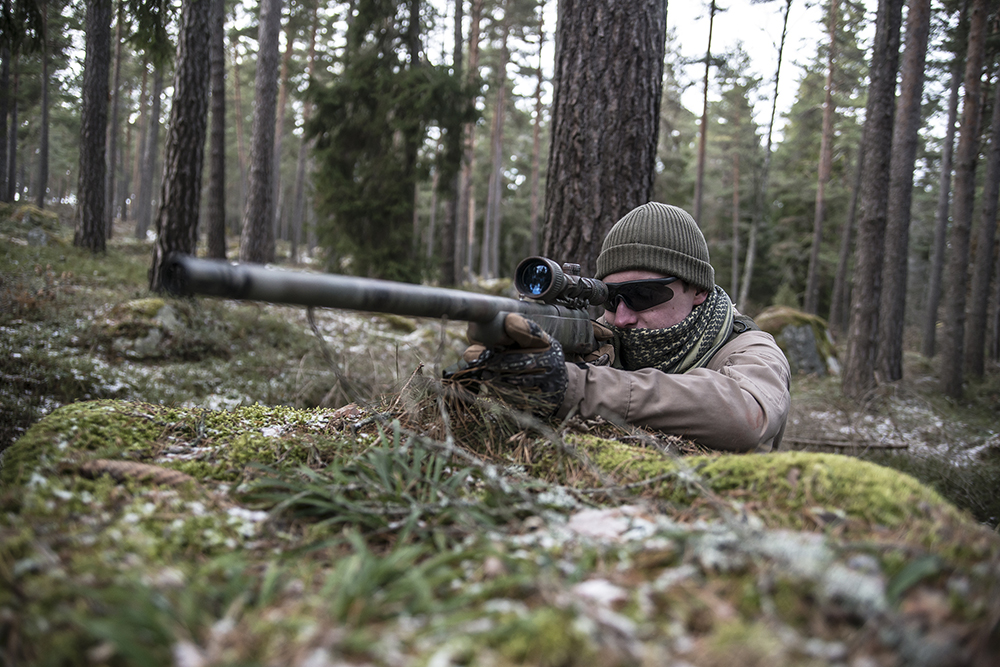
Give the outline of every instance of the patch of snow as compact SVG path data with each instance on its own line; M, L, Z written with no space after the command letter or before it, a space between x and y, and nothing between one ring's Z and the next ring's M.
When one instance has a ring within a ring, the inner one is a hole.
M572 515L566 525L567 529L579 536L607 540L622 540L629 533L638 528L643 536L649 536L655 529L655 525L646 518L640 515L643 511L642 507L627 505L616 508L583 510Z
M618 602L622 602L626 600L628 596L628 592L624 589L604 579L590 579L574 585L571 589L574 594L595 603L606 606L611 606Z

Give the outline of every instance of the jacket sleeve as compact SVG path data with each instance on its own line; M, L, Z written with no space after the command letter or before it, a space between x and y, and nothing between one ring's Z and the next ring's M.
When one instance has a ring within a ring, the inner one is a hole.
M600 416L613 421L622 421L686 438L708 448L738 452L769 451L780 443L790 406L790 372L787 360L770 335L759 331L750 331L736 337L721 348L705 368L694 369L684 374L667 374L655 369L631 371L599 366L567 364L569 384L557 416L564 417L575 407L584 418Z

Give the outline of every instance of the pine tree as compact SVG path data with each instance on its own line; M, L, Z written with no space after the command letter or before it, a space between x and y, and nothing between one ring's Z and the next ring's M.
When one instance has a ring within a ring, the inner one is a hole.
M972 0L970 7L969 34L966 60L961 128L955 163L954 211L948 245L950 253L947 263L946 282L946 312L942 350L941 382L943 393L954 398L962 397L964 377L964 345L971 225L975 196L975 175L979 152L982 84L982 72L985 60L987 15L991 4L985 0Z
M613 223L633 208L650 200L653 190L662 88L666 13L666 0L632 0L611 5L574 0L562 0L556 45L552 133L547 181L543 253L559 261L573 261L580 264L584 275L593 275L602 239Z
M249 162L249 172L240 246L240 260L244 262L265 263L273 261L275 250L274 221L274 184L275 180L274 139L277 98L278 48L282 0L262 0L260 7L257 68L255 80L255 92L251 150Z
M174 251L193 255L197 247L199 210L201 195L203 159L207 127L209 88L209 55L211 3L206 0L186 0L182 8L174 80L174 91L165 150L165 158L159 210L156 220L157 241L154 245L152 264L149 275L151 291L157 292L163 289L161 272L166 259Z
M362 0L348 29L342 74L337 80L312 92L317 109L308 131L316 140L317 169L316 173L317 211L326 218L318 229L321 241L338 257L348 260L335 268L362 275L415 282L421 277L419 256L412 250L414 189L421 174L417 163L419 146L423 143L430 122L446 129L469 118L471 109L458 81L446 67L429 65L420 54L419 17L413 12L420 4L413 0L406 4L385 0Z
M895 381L902 378L903 341L911 212L915 160L918 146L918 131L920 127L924 72L930 22L930 0L909 0L906 39L901 76L900 93L896 108L890 172L890 186L885 237L886 241L879 312L879 344L876 358L878 367L885 381Z
M860 203L860 218L852 296L850 327L847 342L847 357L842 378L842 390L849 398L860 399L875 387L874 364L877 346L878 307L880 296L887 208L896 79L899 52L902 0L879 0L864 133L864 172Z
M81 133L78 194L79 201L74 238L74 245L96 252L105 252L105 218L106 132L109 89L111 29L111 0L87 0L86 39L86 53L81 110Z

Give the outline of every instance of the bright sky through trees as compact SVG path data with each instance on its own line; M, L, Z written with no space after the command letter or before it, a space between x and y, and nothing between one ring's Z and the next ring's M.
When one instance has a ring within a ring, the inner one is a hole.
M751 58L753 69L762 80L761 94L766 96L767 104L757 104L756 115L759 122L766 123L770 110L770 101L786 2L782 0L753 4L748 0L729 0L719 3L713 28L712 55L721 55L732 50L740 43ZM818 43L825 40L822 6L815 0L793 0L789 18L778 103L779 115L790 108L802 75L802 66L815 57ZM667 28L675 33L682 57L690 61L704 59L709 22L707 5L703 2L675 2L669 2ZM682 99L688 110L700 111L702 90L696 82L687 89ZM686 71L689 81L698 82L703 75L703 63L689 65ZM869 10L874 21L874 8L871 0L862 0ZM782 123L779 117L776 125L779 132ZM710 91L710 100L718 96Z

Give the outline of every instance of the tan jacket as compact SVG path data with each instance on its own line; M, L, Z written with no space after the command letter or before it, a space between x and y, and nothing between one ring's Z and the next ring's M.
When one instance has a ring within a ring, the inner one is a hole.
M686 438L709 448L738 452L766 452L779 447L790 408L790 370L787 360L769 333L753 330L738 335L720 348L706 367L691 370L683 374L667 374L655 369L628 371L605 366L567 364L568 389L556 417L565 417L575 406L584 418L600 416L615 421L624 421Z

